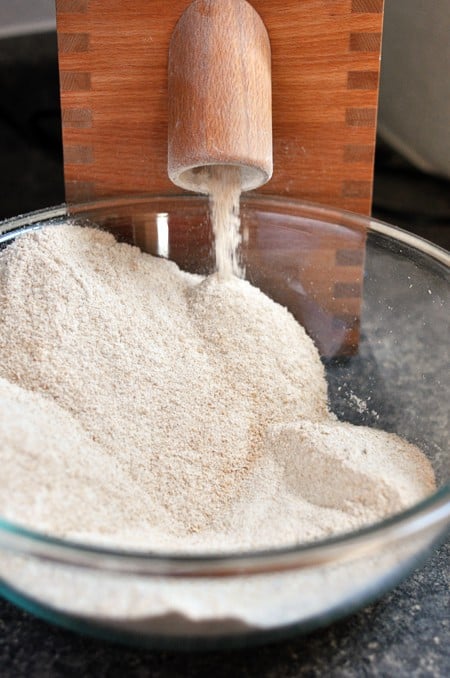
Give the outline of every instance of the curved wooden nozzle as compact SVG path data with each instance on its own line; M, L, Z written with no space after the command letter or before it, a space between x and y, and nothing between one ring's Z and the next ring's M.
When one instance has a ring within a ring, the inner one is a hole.
M259 15L245 0L195 0L182 15L175 28L170 42L168 92L169 105L168 118L168 173L171 180L180 187L205 193L203 182L205 168L212 165L234 165L241 168L242 190L251 190L267 182L272 174L271 54L268 34Z

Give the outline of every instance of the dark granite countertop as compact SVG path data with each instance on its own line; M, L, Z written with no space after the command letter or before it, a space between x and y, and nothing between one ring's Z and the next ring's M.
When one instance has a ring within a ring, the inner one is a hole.
M41 621L0 599L0 674L1 678L74 676L117 677L208 677L234 676L286 678L301 676L339 677L384 676L432 678L450 676L449 547L446 543L423 566L393 591L359 613L312 634L257 648L192 654L133 649L79 636ZM62 202L63 191L55 42L54 35L0 41L0 175L2 179L0 198L0 218ZM450 193L448 183L422 175L389 150L379 145L375 185L375 215L404 226L446 247L450 240Z
M299 677L342 678L371 676L421 678L444 678L450 674L450 639L448 558L450 549L448 544L441 547L421 570L375 604L334 625L306 636L256 648L201 653L161 652L128 648L82 637L40 621L5 602L0 602L0 675L4 678L102 677L206 678L295 678Z

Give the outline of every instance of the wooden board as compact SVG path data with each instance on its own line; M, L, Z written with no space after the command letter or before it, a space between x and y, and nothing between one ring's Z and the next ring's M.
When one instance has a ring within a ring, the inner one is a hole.
M251 4L260 14L269 32L272 51L274 149L274 176L261 190L266 193L291 195L364 213L370 213L371 200L383 0L296 0L281 2L270 0L253 0ZM169 40L176 21L190 2L185 0L56 0L57 12L66 192L69 202L119 194L160 193L180 193L167 177L167 65Z
M383 0L251 0L268 29L272 52L274 176L259 192L305 199L369 215L371 207ZM167 71L169 42L175 23L191 1L187 0L56 0L66 195L69 204L109 196L183 193L167 177ZM360 237L350 262L340 261L340 252L347 250L344 242L338 248L318 238L316 248L295 263L302 277L315 291L315 303L319 304L327 329L321 328L306 306L297 313L325 355L334 355L334 337L330 337L330 327L335 327L341 355L350 354L357 348L362 293L364 237ZM136 244L147 237L140 224L133 224L133 215L121 215L121 226L135 235ZM114 230L106 218L104 225Z

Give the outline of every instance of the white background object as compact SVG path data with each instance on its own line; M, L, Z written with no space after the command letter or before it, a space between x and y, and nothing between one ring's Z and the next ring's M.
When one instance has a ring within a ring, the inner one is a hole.
M387 142L422 170L450 178L450 0L386 0L385 7L378 131Z
M50 31L56 29L55 0L0 0L0 38L4 38L33 33Z

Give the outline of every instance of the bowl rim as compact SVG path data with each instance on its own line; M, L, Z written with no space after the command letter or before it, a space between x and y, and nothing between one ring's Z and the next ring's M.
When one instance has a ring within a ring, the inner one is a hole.
M379 546L404 540L411 536L431 532L435 539L450 527L450 484L445 484L435 492L406 510L356 530L308 543L277 548L240 551L186 553L112 548L53 537L41 532L23 527L0 517L0 548L16 555L32 556L48 562L130 575L177 577L223 577L299 570L357 558L377 551ZM345 219L345 225L364 229L368 233L378 234L415 248L446 267L450 267L450 253L425 239L383 221L337 208L281 196L252 194L243 197L242 203L252 205L262 202L265 207L281 205L302 211L303 217L335 223L339 218ZM69 217L79 217L90 209L106 209L108 205L121 206L145 204L163 200L190 203L206 202L207 198L196 195L169 195L115 196L69 206L65 204L35 211L0 221L0 244L11 238L11 232L23 233L39 229L45 223L57 224Z

